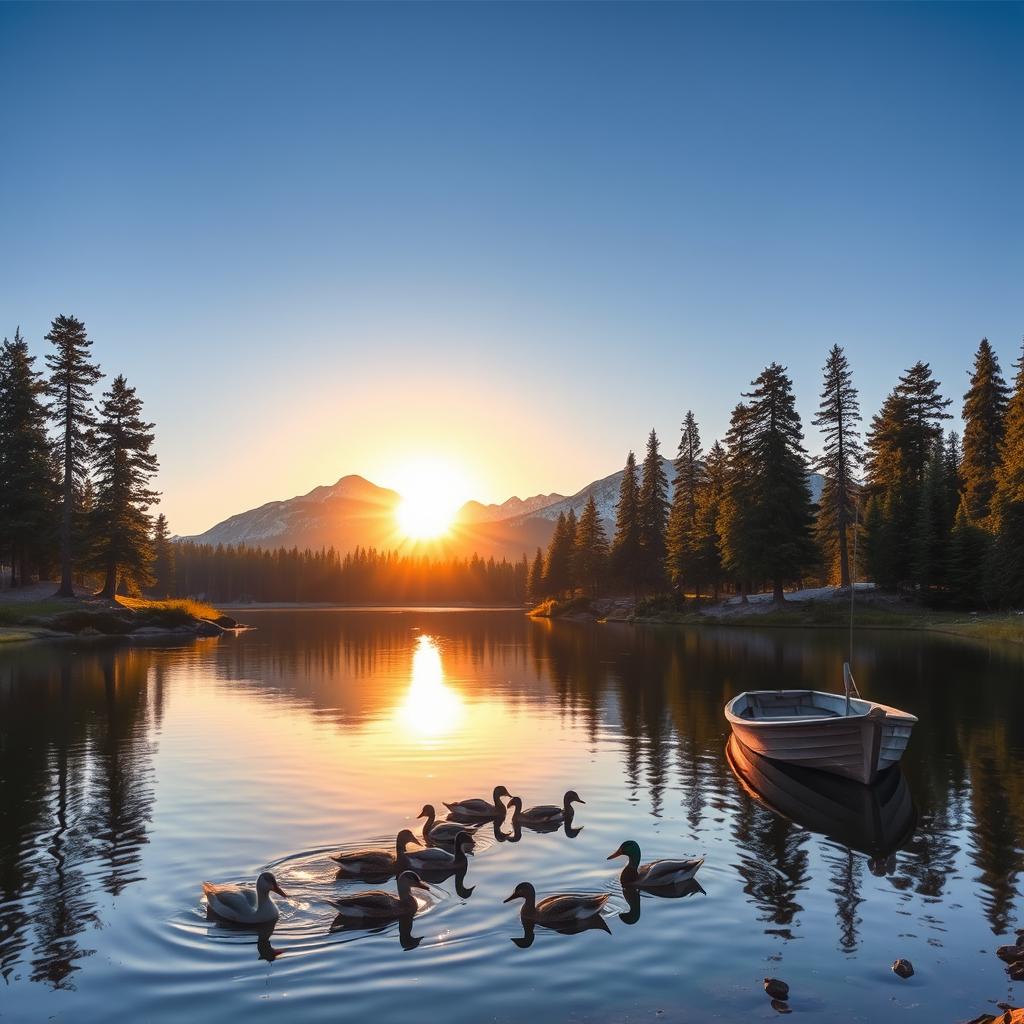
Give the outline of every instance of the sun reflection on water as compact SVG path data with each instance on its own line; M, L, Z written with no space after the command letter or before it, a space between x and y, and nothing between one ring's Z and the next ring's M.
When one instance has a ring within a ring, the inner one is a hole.
M410 686L397 712L398 721L414 737L426 742L434 741L450 732L459 724L464 712L462 699L456 691L445 684L440 650L434 637L422 634L418 639L413 655Z

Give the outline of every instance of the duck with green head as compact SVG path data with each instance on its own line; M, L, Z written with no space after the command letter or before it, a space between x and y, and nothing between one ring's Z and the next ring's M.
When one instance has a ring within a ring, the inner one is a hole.
M620 881L623 886L642 887L646 888L675 885L693 878L703 863L705 858L694 858L682 860L670 859L663 859L641 864L641 851L638 843L628 839L606 858L610 860L625 856L628 860L620 875Z

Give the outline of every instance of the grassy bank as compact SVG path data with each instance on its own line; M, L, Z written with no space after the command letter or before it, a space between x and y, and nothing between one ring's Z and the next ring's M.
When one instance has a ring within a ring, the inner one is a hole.
M850 608L847 598L819 600L789 601L782 605L769 604L693 606L679 610L640 605L639 610L629 598L589 600L578 597L571 600L545 602L530 611L530 616L573 620L624 621L639 624L761 628L848 628ZM858 597L853 620L857 628L932 631L988 641L1000 641L1024 644L1024 615L1001 612L972 613L944 611L894 598Z
M112 600L88 596L65 599L50 597L38 600L24 600L25 595L16 592L0 596L0 642L5 644L63 636L126 636L137 633L154 635L160 633L176 634L215 635L225 628L231 628L236 624L212 605L188 599L155 600L118 597Z

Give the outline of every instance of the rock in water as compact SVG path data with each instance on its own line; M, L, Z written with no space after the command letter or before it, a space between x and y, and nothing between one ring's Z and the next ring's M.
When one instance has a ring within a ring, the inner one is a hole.
M1002 960L1007 963L1013 963L1024 959L1024 946L1016 945L1004 945L997 948L996 955Z
M1007 973L1012 981L1020 981L1024 980L1024 961L1018 961L1011 964L1007 967Z
M907 959L897 959L892 966L892 971L898 976L904 979L909 978L914 975L914 970L912 965Z
M764 978L764 991L774 1000L786 1001L789 996L789 986L784 982L775 978Z
M777 1013L784 1014L788 1014L792 1012L792 1009L790 1008L785 1000L776 999L772 999L770 1005Z

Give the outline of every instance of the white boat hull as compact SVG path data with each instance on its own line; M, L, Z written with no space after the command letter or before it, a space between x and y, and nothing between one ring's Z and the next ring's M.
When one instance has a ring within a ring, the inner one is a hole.
M907 745L916 717L900 710L860 698L851 698L849 702L841 695L809 690L781 690L777 691L752 691L740 694L726 705L725 714L733 733L750 750L772 760L825 771L863 783L871 783L887 768L898 763Z

